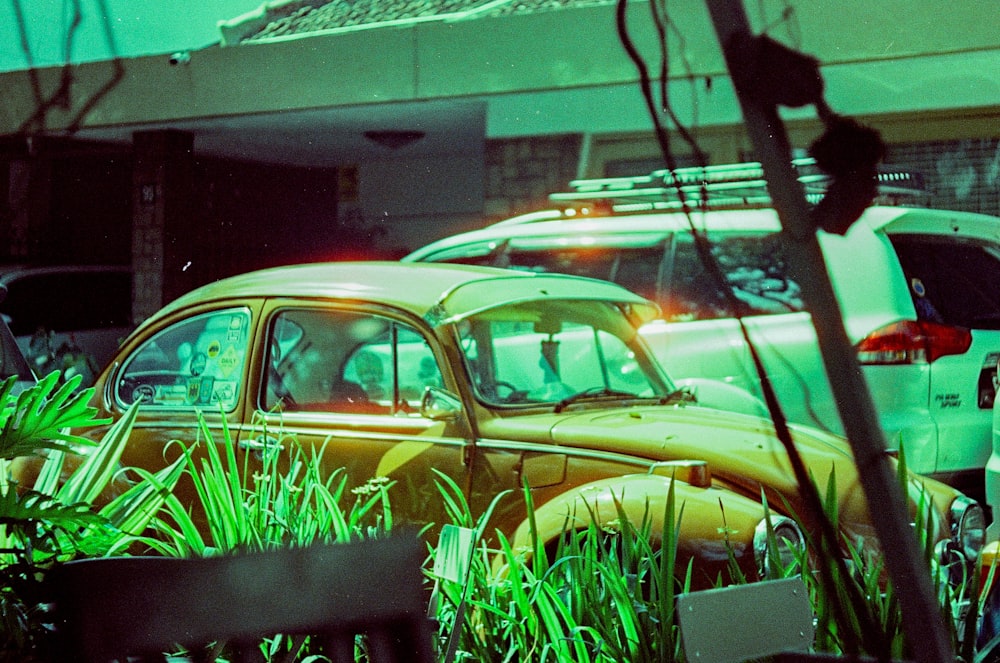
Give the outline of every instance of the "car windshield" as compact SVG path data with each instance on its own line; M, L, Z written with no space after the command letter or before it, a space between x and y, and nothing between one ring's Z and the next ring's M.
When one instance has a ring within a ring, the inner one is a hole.
M576 395L581 399L660 398L671 391L666 379L649 357L634 328L620 310L610 303L540 300L506 305L480 312L461 321L457 327L464 359L478 397L487 404L515 406L559 403Z

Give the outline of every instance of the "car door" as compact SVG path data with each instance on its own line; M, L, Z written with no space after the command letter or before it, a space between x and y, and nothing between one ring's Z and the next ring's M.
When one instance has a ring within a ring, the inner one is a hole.
M266 305L267 335L260 363L260 388L254 408L254 424L241 432L240 446L262 461L265 454L294 445L321 453L326 472L343 472L349 489L360 494L387 479L393 523L439 526L447 521L438 485L445 474L465 492L470 483L471 439L463 416L442 422L421 415L420 402L427 387L443 387L454 390L454 378L443 361L443 353L427 329L394 311L369 306L272 300Z
M139 403L137 418L121 460L124 465L156 471L176 459L184 449L191 449L196 464L204 457L210 443L221 449L228 440L234 442L238 439L246 408L246 398L251 377L249 359L253 350L257 302L187 309L139 333L128 341L97 385L97 393L101 394L102 412L118 420L132 404ZM174 492L184 504L197 504L197 495L193 483L185 475ZM99 439L107 429L96 428L85 431L86 435Z

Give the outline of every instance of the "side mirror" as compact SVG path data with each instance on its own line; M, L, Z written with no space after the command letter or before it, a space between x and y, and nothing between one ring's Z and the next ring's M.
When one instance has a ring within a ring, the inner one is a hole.
M455 395L438 387L427 386L421 400L420 413L422 417L437 421L452 421L458 418L462 410L461 400Z

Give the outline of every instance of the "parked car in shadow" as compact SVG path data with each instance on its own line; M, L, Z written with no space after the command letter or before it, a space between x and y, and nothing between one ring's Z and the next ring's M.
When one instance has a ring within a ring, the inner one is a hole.
M77 373L83 374L83 385L92 384L98 372L117 350L119 344L131 330L132 288L132 272L128 266L98 265L0 265L0 282L8 291L7 297L0 305L0 311L37 376L59 369L67 378Z
M759 382L746 339L757 349L787 419L842 434L843 428L825 371L812 321L786 257L780 222L766 192L760 164L751 163L656 172L642 177L575 181L571 191L551 195L552 207L437 241L403 258L409 262L444 262L496 266L540 273L560 272L609 280L660 303L662 315L642 329L644 336L673 376L711 378L760 394ZM926 201L917 179L905 173L885 173L881 178L881 197L844 236L819 232L819 239L848 334L873 397L890 448L904 447L909 467L983 497L983 470L990 453L990 427L1000 353L1000 290L992 285L1000 281L1000 218L914 206ZM817 201L825 189L825 178L808 159L795 162L807 195ZM719 269L716 273L703 258L703 245Z
M18 393L35 382L35 376L5 321L0 318L0 381L15 377L14 392ZM0 283L0 305L6 295L6 288Z

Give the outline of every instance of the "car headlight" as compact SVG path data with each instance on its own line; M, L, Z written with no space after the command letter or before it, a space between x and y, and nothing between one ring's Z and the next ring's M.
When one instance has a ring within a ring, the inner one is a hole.
M952 502L949 510L950 530L952 540L969 562L975 561L985 544L986 536L986 518L983 508L974 500L964 496L960 496Z
M754 555L761 578L770 577L773 573L790 567L798 563L805 548L805 538L799 526L793 519L783 516L771 516L759 523L756 527L753 540ZM774 568L774 563L777 560L781 568ZM773 537L768 532L773 532Z

